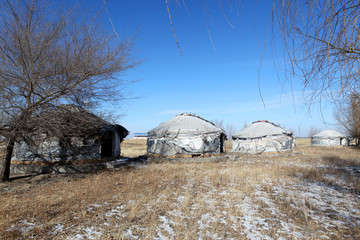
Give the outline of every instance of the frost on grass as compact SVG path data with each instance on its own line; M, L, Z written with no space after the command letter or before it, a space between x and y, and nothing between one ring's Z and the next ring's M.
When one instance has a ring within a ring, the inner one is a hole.
M159 237L154 237L154 239L175 239L176 235L176 234L172 226L170 225L174 225L176 224L174 221L170 220L165 216L159 216L161 223L158 227L157 232L157 236Z
M309 163L292 160L282 162L268 161L262 158L259 162L244 161L240 164L236 162L220 163L208 171L207 166L201 169L202 173L187 176L187 168L183 176L169 174L147 186L151 190L146 194L134 187L128 192L115 193L107 202L90 204L84 207L83 217L80 213L74 226L61 222L54 223L49 229L49 238L86 239L106 239L109 235L115 239L251 239L354 239L359 238L360 218L360 203L359 194L352 190L356 181L349 180L349 176L358 180L358 168L350 167L343 168L313 161ZM29 236L34 229L43 223L22 220L7 229L7 231L18 231ZM272 167L276 170L283 168L280 172L294 171L280 176L268 174ZM253 165L265 163L260 172L252 175ZM313 176L309 175L310 170L317 173ZM137 177L144 182L143 174ZM341 175L342 171L347 174Z
M320 226L326 231L330 233L340 228L348 229L350 227L358 228L360 225L360 211L359 206L360 200L359 196L332 188L332 187L325 184L321 184L312 182L301 182L301 184L287 184L284 186L279 185L274 187L274 188L283 200L292 202L292 206L306 212L308 220L313 222Z
M12 225L9 229L8 227L7 231L18 231L23 234L24 234L28 233L32 231L36 225L35 223L30 222L26 219L23 219L22 221L21 219L17 225Z
M49 232L50 235L56 235L63 232L64 230L64 226L61 224L57 224L52 227L52 231Z
M128 230L124 231L123 236L125 239L139 239L139 237L133 234L132 230L130 229L126 229Z
M81 231L82 233L75 234L74 236L69 236L65 239L70 240L83 240L88 239L90 240L101 239L102 233L98 230L95 229L95 227L86 227L88 228L81 229Z

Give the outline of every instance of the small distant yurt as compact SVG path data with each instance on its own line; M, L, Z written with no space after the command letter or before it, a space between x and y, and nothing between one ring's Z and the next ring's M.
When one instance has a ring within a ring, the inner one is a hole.
M293 142L293 133L284 129L277 125L266 120L261 121L256 121L251 124L232 136L232 152L237 152L251 154L257 154L271 152L276 152L291 151Z
M348 141L346 136L345 135L334 130L325 130L321 132L312 136L311 140L312 146L346 146L348 145Z
M224 143L226 136L223 130L214 125L213 123L191 113L183 113L178 115L177 115L168 121L160 124L159 126L149 131L147 139L147 151L149 155L169 156L182 155L189 155L193 156L218 154L224 152Z

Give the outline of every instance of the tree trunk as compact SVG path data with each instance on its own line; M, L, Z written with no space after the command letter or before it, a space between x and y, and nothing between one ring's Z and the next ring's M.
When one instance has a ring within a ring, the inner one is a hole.
M7 141L7 145L5 150L3 159L1 160L0 161L0 182L10 181L10 167L11 159L14 147L15 140L11 138Z

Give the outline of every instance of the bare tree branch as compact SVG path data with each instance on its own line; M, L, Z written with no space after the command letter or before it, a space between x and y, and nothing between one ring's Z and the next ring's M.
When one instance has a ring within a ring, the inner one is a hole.
M285 73L289 79L295 77L300 78L303 82L306 91L312 93L308 95L308 101L311 103L321 98L336 102L340 100L347 95L354 91L358 91L359 87L360 34L359 30L360 2L353 0L344 1L340 0L331 0L327 1L313 0L308 1L298 0L274 0L273 17L275 21L272 28L279 29L285 48L285 54L287 57L287 64L285 69Z
M134 61L131 55L133 39L121 39L110 31L106 31L95 17L91 18L84 13L76 12L72 9L68 11L62 9L52 2L44 0L2 0L0 4L0 108L1 112L0 123L0 135L5 137L8 143L7 152L0 165L0 179L6 181L13 143L19 139L26 139L28 134L35 129L37 124L53 129L52 133L60 137L68 131L75 131L76 126L70 126L60 131L50 124L55 118L49 118L49 109L55 109L63 104L74 104L80 107L84 106L84 100L91 101L91 108L98 102L115 102L126 98L122 94L121 89L127 82L121 78L123 73L135 66L138 62Z

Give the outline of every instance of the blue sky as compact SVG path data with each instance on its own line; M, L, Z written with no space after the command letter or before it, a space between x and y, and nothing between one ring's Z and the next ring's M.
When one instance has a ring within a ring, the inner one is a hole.
M249 124L257 120L268 120L294 131L296 136L306 136L311 125L321 130L334 127L323 122L334 123L333 114L331 105L323 106L321 114L316 103L310 109L300 101L303 95L301 82L293 79L293 91L288 80L283 86L278 79L269 41L263 57L263 52L266 36L266 29L271 9L271 1L264 0L254 1L242 1L241 6L231 7L227 6L228 1L223 1L226 18L217 1L207 1L208 14L204 15L203 2L199 0L185 1L188 12L180 0L180 6L176 7L176 0L170 2L173 23L183 55L181 55L172 32L165 1L131 0L107 0L106 5L114 27L120 36L135 36L134 57L143 61L140 65L126 74L125 79L138 81L127 88L126 93L138 99L128 100L117 107L116 112L126 115L118 121L133 133L146 132L177 114L184 112L191 112L209 120L222 120L225 124L231 124L239 131L245 122ZM258 73L262 55L263 59L260 71L260 87L266 108L264 108L259 92ZM93 0L93 6L101 8L104 2L100 0ZM105 13L104 21L111 25Z

